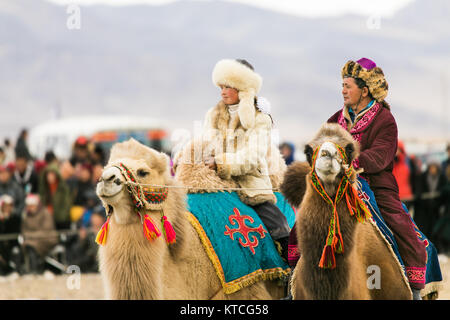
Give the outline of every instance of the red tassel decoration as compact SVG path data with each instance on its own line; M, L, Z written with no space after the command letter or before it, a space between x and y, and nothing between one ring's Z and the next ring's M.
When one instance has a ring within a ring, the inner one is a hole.
M97 235L95 240L98 245L105 245L106 241L106 238L109 226L109 216L106 221L102 226Z
M161 234L161 233L156 226L151 218L150 218L146 213L144 217L143 226L144 236L149 240L153 240L162 235Z
M166 215L162 216L164 232L166 241L168 244L172 244L176 242L176 234L170 222L168 221Z

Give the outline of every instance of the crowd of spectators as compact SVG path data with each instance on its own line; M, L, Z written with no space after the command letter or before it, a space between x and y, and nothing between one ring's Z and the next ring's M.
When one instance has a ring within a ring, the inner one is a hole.
M54 251L62 252L64 263L78 265L82 272L96 272L98 268L96 260L97 245L94 238L104 222L106 214L95 192L96 182L100 177L105 161L104 151L84 137L79 137L75 142L70 160L59 160L52 151L48 151L43 159L35 159L27 147L27 130L22 130L14 147L7 138L0 145L0 276L15 272L21 274L30 273L39 274L47 270L59 272L46 258L53 255Z
M436 247L439 253L449 253L450 249L450 144L446 148L447 155L446 160L440 163L439 161L431 159L423 161L417 156L407 154L403 143L399 142L398 148L394 164L393 172L399 187L399 195L401 200L406 204L410 211L418 228L425 234Z

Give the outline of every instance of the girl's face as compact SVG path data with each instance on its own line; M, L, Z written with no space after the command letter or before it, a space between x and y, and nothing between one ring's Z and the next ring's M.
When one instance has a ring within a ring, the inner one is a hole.
M239 103L239 98L238 93L240 93L236 89L222 85L220 86L221 90L221 94L223 102L227 105L233 105Z

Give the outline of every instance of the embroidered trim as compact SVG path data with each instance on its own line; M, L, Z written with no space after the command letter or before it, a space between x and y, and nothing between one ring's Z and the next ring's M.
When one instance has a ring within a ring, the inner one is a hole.
M345 106L344 107L339 115L338 122L343 128L351 133L353 138L360 143L362 139L362 131L368 127L371 123L380 109L381 109L381 105L379 103L375 103L357 122L352 129L348 130L348 126L347 121L344 116L344 112ZM359 163L359 159L354 159L352 163L355 169L360 168Z
M405 267L406 271L409 282L416 283L425 283L426 267Z

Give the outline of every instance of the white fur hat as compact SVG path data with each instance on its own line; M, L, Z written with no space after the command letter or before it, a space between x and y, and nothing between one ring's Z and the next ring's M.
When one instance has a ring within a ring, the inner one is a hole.
M216 64L213 70L212 77L213 83L217 86L223 85L231 87L239 91L239 99L240 99L238 112L241 123L244 128L248 129L254 126L255 122L255 106L254 102L256 95L260 90L262 83L262 77L248 66L238 60L228 59L223 59Z

